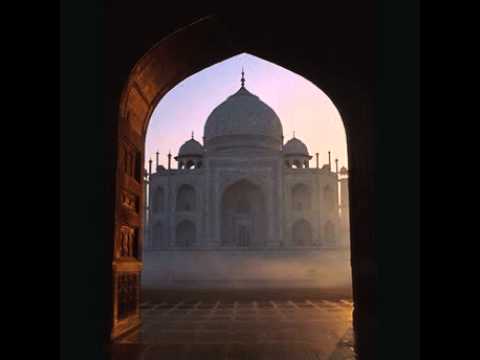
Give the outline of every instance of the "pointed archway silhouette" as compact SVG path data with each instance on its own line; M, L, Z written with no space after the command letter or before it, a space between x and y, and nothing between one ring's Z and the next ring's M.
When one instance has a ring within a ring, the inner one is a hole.
M120 261L115 255L122 232L135 235L132 239L134 246L141 249L143 240L141 231L137 231L143 224L143 202L137 201L143 197L143 172L145 137L150 117L156 105L166 93L181 81L202 69L241 53L247 52L289 69L311 81L326 93L338 109L344 122L346 132L350 171L350 192L351 254L353 291L355 305L354 320L357 350L362 359L374 359L373 348L377 321L374 298L376 286L376 262L373 246L373 210L371 206L373 165L372 89L369 80L342 72L343 63L336 65L327 61L324 71L318 72L318 67L299 62L295 55L280 49L274 51L267 39L252 40L257 32L268 24L254 23L249 29L238 27L236 22L229 23L228 19L211 16L200 20L179 30L160 41L143 55L130 72L118 102L111 100L106 113L111 125L110 151L112 163L110 200L112 212L111 223L112 232L107 244L111 255L109 269L112 293L109 309L108 325L105 332L108 340L139 324L139 304L125 304L132 310L127 318L118 319L118 304L124 302L119 296L128 296L132 299L138 299L119 287L128 282L130 291L139 290L138 276L142 268L141 251L137 251L138 258L130 262ZM127 210L125 204L139 204L133 213Z

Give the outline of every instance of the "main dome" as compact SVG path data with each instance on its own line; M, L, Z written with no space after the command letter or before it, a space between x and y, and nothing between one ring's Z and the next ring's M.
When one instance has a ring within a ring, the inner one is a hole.
M248 136L253 136L265 139L265 137L271 141L283 143L283 131L281 121L275 112L257 96L251 93L242 86L237 92L229 97L214 109L207 119L204 129L204 141L206 145L214 139L227 136L229 137Z

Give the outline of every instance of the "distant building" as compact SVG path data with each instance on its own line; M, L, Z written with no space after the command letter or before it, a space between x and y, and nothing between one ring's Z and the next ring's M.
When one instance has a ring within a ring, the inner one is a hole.
M295 136L284 144L282 124L274 110L245 88L242 72L242 87L213 110L207 119L204 128L203 145L192 137L181 146L175 159L177 163L177 169L171 169L171 153L168 159L168 168L158 166L158 155L156 172L148 176L148 200L144 247L146 251L176 251L184 249L224 250L233 249L332 249L347 246L346 236L348 216L348 201L344 194L339 204L339 182L342 191L348 191L346 172L340 182L338 172L332 170L331 163L319 167L318 152L315 168L308 166L312 158L306 145Z
M320 168L317 152L315 169L309 166L311 157L305 144L294 136L284 144L282 124L273 110L245 88L242 75L242 87L212 112L205 123L203 145L192 137L183 144L175 157L177 169L171 167L172 154L168 154L168 167L158 166L158 152L156 171L152 173L150 164L146 183L149 191L146 197L143 286L150 288L179 287L280 287L351 286L348 248L348 189L346 173L341 176L332 170L329 153L329 163ZM339 203L339 190L342 195Z

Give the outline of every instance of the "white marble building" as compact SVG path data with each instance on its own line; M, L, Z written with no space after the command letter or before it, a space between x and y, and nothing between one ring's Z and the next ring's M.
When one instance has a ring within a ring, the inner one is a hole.
M162 276L173 271L161 267L175 257L180 263L179 268L186 268L201 257L205 257L207 264L214 255L218 265L218 253L235 255L236 261L260 254L272 254L301 253L307 251L311 254L345 248L348 243L345 224L348 218L344 208L349 206L346 192L339 203L340 174L332 170L331 163L319 167L317 154L315 167L309 167L311 156L306 145L299 139L294 137L284 144L282 125L274 110L245 88L243 74L241 88L213 110L207 119L204 128L203 145L192 137L181 146L176 157L177 169L171 168L171 154L167 169L157 165L156 172L148 174L148 210L144 244L146 271L150 265ZM223 275L215 274L215 268L209 272L209 277L224 276L226 272L221 265ZM343 178L346 178L346 169L342 167ZM244 263L234 267L246 268ZM199 274L198 270L190 271Z

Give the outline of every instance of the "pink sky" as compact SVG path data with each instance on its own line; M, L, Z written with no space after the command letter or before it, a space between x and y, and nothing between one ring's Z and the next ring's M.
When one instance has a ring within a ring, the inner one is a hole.
M159 150L160 164L166 166L169 149L175 157L180 146L191 137L192 130L195 138L202 143L203 129L206 119L215 107L240 88L241 67L245 69L245 87L252 93L258 96L276 112L282 122L285 142L289 140L295 130L295 136L306 144L313 158L310 163L310 167L315 167L315 153L319 152L320 166L328 162L328 151L332 151L332 166L335 158L339 158L339 167L348 166L345 130L339 113L326 94L308 80L282 67L248 54L241 54L205 69L187 78L165 95L154 110L147 132L146 141L146 166L147 170L149 157L153 160L153 170L155 166L155 152ZM172 167L176 169L176 163L172 158Z

